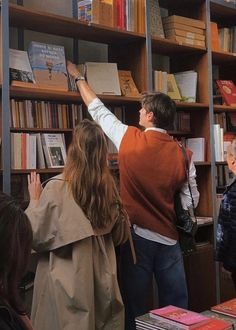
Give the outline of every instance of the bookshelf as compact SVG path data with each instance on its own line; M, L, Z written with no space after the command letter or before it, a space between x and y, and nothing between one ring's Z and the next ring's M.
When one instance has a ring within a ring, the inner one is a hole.
M214 220L214 224L201 225L197 235L198 248L196 252L184 257L189 293L189 308L198 311L207 309L219 300L219 295L216 289L219 279L218 270L214 262L214 226L216 218L216 189L215 178L216 174L213 145L213 113L220 112L236 111L236 108L217 105L213 107L212 86L212 64L220 66L220 74L234 80L234 73L236 58L232 53L211 52L209 23L211 19L217 22L226 22L233 25L236 15L236 10L233 5L223 5L221 1L197 0L159 0L161 7L168 11L168 15L180 15L201 20L206 23L206 47L195 46L187 44L180 45L176 41L150 36L150 14L147 9L146 34L121 30L114 27L107 27L96 24L88 24L71 17L67 17L52 13L40 11L20 5L21 1L16 4L6 1L2 1L3 71L2 98L2 125L1 129L2 143L2 184L4 192L10 192L12 188L11 183L16 176L25 181L26 176L31 170L10 170L10 132L53 132L53 129L13 129L9 127L10 117L10 98L52 101L81 104L80 95L76 92L62 92L16 87L9 87L8 58L8 43L9 27L18 29L20 40L25 30L38 32L73 39L75 46L81 40L107 45L108 51L108 62L117 62L119 70L131 70L133 78L139 91L153 90L152 70L158 68L159 64L155 57L163 56L167 59L169 73L189 70L193 70L198 72L197 99L195 103L177 102L177 111L185 111L190 113L191 132L187 133L177 131L169 132L175 137L204 137L206 142L206 161L196 163L197 181L200 192L200 201L196 211L197 216L211 216ZM138 125L139 98L130 98L122 96L104 96L100 97L106 105L125 106L125 120L127 124ZM61 169L42 169L38 171L46 178L61 172ZM221 298L229 297L229 289L226 284L221 282ZM73 48L73 58L68 58L77 62L78 50ZM64 133L69 141L71 134L71 129L59 131ZM18 40L19 48L23 47L23 42ZM150 3L146 0L146 8L150 8ZM117 173L117 167L113 166L112 170ZM76 1L72 0L74 6Z
M236 60L235 53L220 50L211 52L212 64L216 69L217 67L218 77L214 77L212 74L212 79L232 80L236 83L235 77L233 74L236 68ZM219 28L224 27L231 28L229 27L235 26L236 12L236 8L235 4L231 3L223 3L223 1L210 1L210 20L216 22ZM221 301L225 301L234 297L234 288L233 284L231 280L226 280L222 274L221 269L218 269L218 275L219 289ZM219 114L223 116L231 113L236 112L235 106L231 106L223 105L213 104L213 114ZM222 170L219 168L224 168L228 164L224 161L215 163L218 173ZM218 193L223 193L225 186L218 186L216 181L215 191ZM227 131L227 127L224 128L224 133L233 134L236 136L235 132L231 132ZM218 184L221 178L222 177L218 177Z

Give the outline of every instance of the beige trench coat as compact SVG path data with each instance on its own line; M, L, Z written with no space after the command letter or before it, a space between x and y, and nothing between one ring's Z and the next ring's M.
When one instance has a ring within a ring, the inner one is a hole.
M81 209L68 192L66 182L61 180L63 176L58 176L53 180L48 182L41 195L39 202L35 206L31 203L26 212L32 225L34 236L34 249L39 252L39 260L36 274L31 319L35 330L91 330L95 329L114 330L124 330L124 309L117 281L116 260L114 246L127 240L129 233L129 225L123 218L119 218L106 229L95 232Z

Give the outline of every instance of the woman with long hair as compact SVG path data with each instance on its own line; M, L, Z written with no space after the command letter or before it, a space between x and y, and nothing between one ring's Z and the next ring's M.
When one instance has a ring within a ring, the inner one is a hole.
M19 294L19 284L26 272L31 252L32 240L32 229L28 217L13 198L4 193L0 193L0 276L0 330L21 330L32 329Z
M39 262L36 274L32 311L32 320L35 330L67 329L74 330L112 329L123 330L124 324L123 305L117 281L116 268L115 246L126 241L129 234L129 225L127 215L123 208L116 186L107 164L107 145L105 137L99 125L89 120L83 120L74 130L72 141L68 151L67 161L63 173L51 179L42 191L39 175L32 172L28 179L29 184L30 204L26 211L32 224L34 240L33 245L36 251L40 253Z

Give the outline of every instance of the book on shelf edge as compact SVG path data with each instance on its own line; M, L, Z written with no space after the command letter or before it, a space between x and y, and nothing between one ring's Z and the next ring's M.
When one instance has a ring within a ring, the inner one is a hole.
M66 153L64 141L64 134L56 133L55 134L51 133L42 133L41 135L43 150L47 165L50 168L57 168L64 167L66 160Z
M194 312L174 306L170 305L168 306L150 311L150 316L174 325L177 325L183 329L190 330L190 329L194 329L198 326L202 325L208 322L209 322L209 318L199 313Z
M231 80L216 80L216 84L218 87L219 91L223 98L226 105L231 106L236 106L236 87L233 81Z
M35 79L36 83L45 87L47 90L49 85L55 90L68 91L68 76L66 67L65 54L64 46L43 43L32 41L29 46L28 51L29 59Z
M29 60L27 52L25 51L14 49L9 49L9 58L10 78L11 84L18 84L22 83L34 86L35 82L35 81L32 69Z
M229 316L236 317L236 298L232 298L234 299L229 300L215 306L211 307L211 311L224 314Z
M132 76L131 71L122 70L118 70L118 74L119 78L120 86L122 94L123 95L127 97L139 97L140 95L140 94L136 86Z

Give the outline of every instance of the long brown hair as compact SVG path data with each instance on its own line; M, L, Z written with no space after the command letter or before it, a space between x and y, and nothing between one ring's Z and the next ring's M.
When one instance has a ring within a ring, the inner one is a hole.
M26 272L31 252L33 234L30 222L27 216L17 203L9 196L3 193L0 193L0 252L0 297L9 303L13 309L14 309L19 313L24 313L24 309L21 300L19 296L18 287L20 281Z
M82 121L75 127L71 144L68 151L67 163L64 169L64 177L68 182L70 188L76 202L82 209L94 228L101 228L110 223L117 214L114 210L121 206L119 195L116 188L114 180L109 170L107 163L107 145L105 136L100 126L93 121L86 119Z

